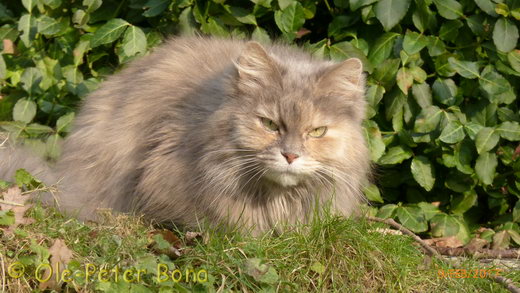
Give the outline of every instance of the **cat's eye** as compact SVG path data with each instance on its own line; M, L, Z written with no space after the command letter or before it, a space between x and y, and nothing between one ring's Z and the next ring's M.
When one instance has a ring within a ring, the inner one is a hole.
M320 127L316 128L309 132L309 136L313 137L314 138L320 138L324 136L327 131L327 127L325 126Z
M271 120L267 118L262 117L260 118L263 125L265 127L269 130L272 131L278 131L279 129L278 125Z

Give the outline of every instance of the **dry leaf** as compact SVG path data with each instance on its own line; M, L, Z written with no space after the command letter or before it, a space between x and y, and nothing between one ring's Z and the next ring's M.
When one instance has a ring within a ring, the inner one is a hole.
M24 217L25 213L32 205L25 202L29 201L29 196L23 196L21 192L20 188L15 186L8 189L3 195L3 200L0 201L0 209L5 211L12 210L15 216L15 223L4 230L7 233L12 233L17 226L22 225L34 223L34 219Z
M492 230L491 229L484 227L480 227L475 231L479 234L482 233L488 230Z
M306 28L302 28L296 33L296 37L297 39L301 38L306 35L312 32Z
M446 247L453 248L462 247L463 245L462 241L455 236L448 236L450 237L433 238L429 239L425 239L424 242L431 246L442 247Z
M199 232L186 232L185 237L185 241L187 245L193 245L197 244L194 242L197 240L203 242L204 240L203 234Z
M15 52L15 48L14 44L11 40L7 39L3 39L3 53L6 54L14 54Z
M61 271L65 269L67 265L73 257L73 252L66 245L64 241L60 239L56 239L52 246L49 248L50 258L50 264L55 271L57 267ZM48 288L58 290L61 288L61 284L57 283L54 277L51 277L48 281L40 283L39 289L44 290Z
M367 231L373 233L373 232L380 233L386 235L390 234L391 235L403 235L403 233L401 231L393 229L387 228L378 228L369 230Z
M489 243L487 240L479 238L473 238L469 243L465 245L465 249L471 254L475 254L476 252L481 250L484 246L488 245Z
M182 251L182 242L172 231L168 230L156 230L149 233L148 237L149 239L149 243L148 247L156 253L159 254L164 254L173 259L179 258L182 254L181 249ZM158 243L153 237L157 235L161 235L162 237L168 244L166 247L163 243Z
M507 232L506 230L501 230L503 231L498 232L493 235L493 238L492 249L505 249L509 246L510 240L510 236Z

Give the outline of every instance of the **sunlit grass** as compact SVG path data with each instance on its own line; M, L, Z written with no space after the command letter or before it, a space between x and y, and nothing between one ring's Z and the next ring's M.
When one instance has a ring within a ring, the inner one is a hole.
M68 267L71 271L84 271L87 263L97 268L87 283L84 277L76 277L66 285L68 290L120 292L130 290L137 292L176 291L229 292L287 291L298 292L439 292L443 291L460 292L500 292L504 288L486 279L439 278L438 270L448 271L448 267L423 255L410 238L399 235L385 235L373 230L384 226L357 219L349 220L328 216L305 227L299 227L276 236L270 234L256 238L231 232L225 233L210 229L202 229L203 237L188 245L184 240L184 232L176 232L182 242L178 245L181 256L175 259L159 255L151 248L153 227L145 224L137 217L107 215L102 223L83 223L67 218L48 208L37 206L30 210L28 215L37 221L33 224L19 227L12 235L3 234L1 238L2 264L5 269L17 260L26 265L24 277L16 279L6 275L3 286L6 291L26 292L38 289L40 285L33 275L37 264L48 261L48 249L55 239L63 239L74 255ZM159 274L161 281L157 279L158 264L169 265L169 272L179 269L175 278L183 277L177 284L171 279L171 275ZM129 283L123 280L122 275L125 269L131 269L134 277L138 269L143 271L139 280ZM99 282L97 274L103 268L113 272L108 276L108 282ZM192 282L194 276L191 270L196 273L203 271L198 282ZM478 268L474 261L462 266L467 269ZM116 283L113 269L117 266L120 272ZM509 277L519 279L519 273L509 273ZM186 270L190 278L186 283Z

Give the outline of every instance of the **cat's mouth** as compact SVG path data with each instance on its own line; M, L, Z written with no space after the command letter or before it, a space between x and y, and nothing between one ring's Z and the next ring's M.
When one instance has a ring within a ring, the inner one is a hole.
M265 173L264 177L269 180L274 182L284 187L292 187L298 185L305 178L305 174L300 173L293 170L288 169L284 170L277 170L271 169Z

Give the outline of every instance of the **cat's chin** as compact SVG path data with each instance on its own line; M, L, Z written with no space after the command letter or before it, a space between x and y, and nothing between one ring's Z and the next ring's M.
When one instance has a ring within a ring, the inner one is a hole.
M299 184L302 180L302 175L286 172L269 171L263 176L266 178L282 186L283 187L293 187Z

